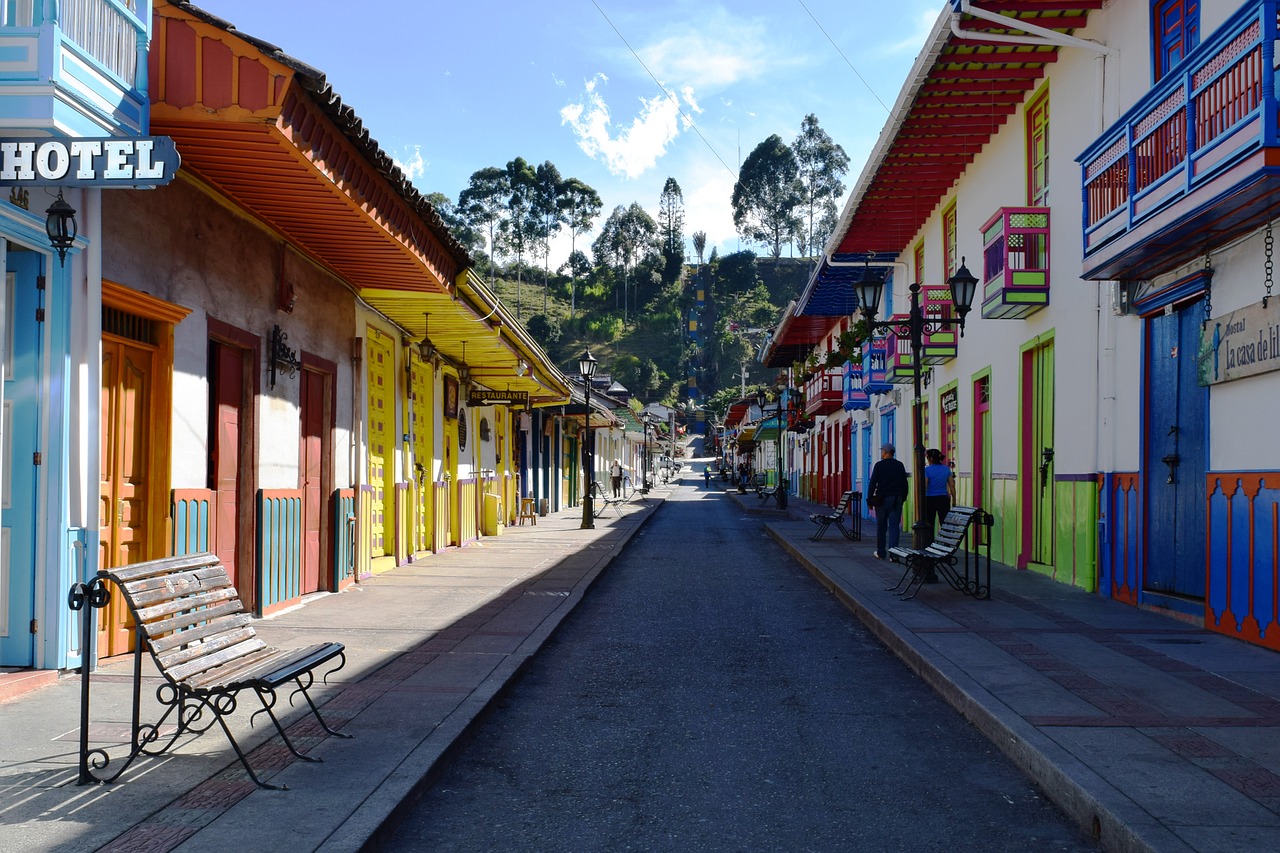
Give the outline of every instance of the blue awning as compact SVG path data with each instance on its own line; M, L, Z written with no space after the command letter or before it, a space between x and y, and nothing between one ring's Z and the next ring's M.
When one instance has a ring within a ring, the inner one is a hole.
M810 278L796 305L795 314L803 316L842 317L852 315L859 307L854 287L866 277L883 282L893 268L886 265L897 258L896 253L846 253L833 256L834 265L824 257Z

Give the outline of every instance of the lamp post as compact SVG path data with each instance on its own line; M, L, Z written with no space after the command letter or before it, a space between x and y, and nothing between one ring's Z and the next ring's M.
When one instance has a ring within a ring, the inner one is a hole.
M920 283L910 284L910 311L907 321L875 321L884 281L865 274L855 286L860 308L868 327L868 333L883 330L891 330L909 339L912 355L914 397L912 411L914 437L913 458L913 477L915 520L913 527L913 548L922 549L928 546L927 532L932 527L924 518L924 478L925 456L921 406L922 390L921 356L924 334L934 334L947 328L958 327L963 338L966 317L971 309L978 281L968 269L962 256L960 268L948 280L957 317L933 317L926 320L920 302Z
M585 432L583 454L583 516L580 529L594 529L593 497L591 491L594 470L592 434L590 425L591 409L591 382L597 366L597 360L590 354L589 349L585 349L579 360L579 373L583 380L585 392Z
M785 479L783 475L783 449L781 421L782 403L781 390L776 401L775 416L778 433L775 441L776 447L776 458L778 474L778 480L774 493L775 501L779 509L787 509L787 492ZM763 419L767 398L766 392L762 388L757 390L757 400Z
M642 416L642 420L644 431L644 442L642 464L642 494L647 495L650 489L651 461L649 438L649 430L654 425L655 419L651 412L645 411Z

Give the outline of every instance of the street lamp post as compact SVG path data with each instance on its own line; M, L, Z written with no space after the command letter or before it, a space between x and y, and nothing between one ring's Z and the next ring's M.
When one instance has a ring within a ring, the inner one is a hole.
M909 339L912 355L914 397L912 411L914 436L913 467L915 522L913 526L913 547L919 551L928 546L928 532L932 525L925 520L924 478L925 454L921 406L922 390L921 358L924 334L931 335L953 326L958 328L963 338L966 317L971 309L978 281L968 270L963 257L959 269L948 280L957 317L933 317L926 320L920 302L920 283L910 284L910 311L907 321L875 321L884 281L865 274L855 287L861 311L866 321L869 334L882 330L890 330Z
M591 491L594 468L592 434L590 422L591 412L591 384L597 365L597 360L590 354L589 349L585 349L579 360L579 373L583 380L585 392L585 415L584 422L585 428L583 458L583 516L580 529L594 529L593 495Z
M641 493L647 495L650 489L651 463L651 459L649 437L649 430L653 426L655 419L651 412L645 411L642 416L642 421L644 429L644 443L642 465L642 471L643 477Z
M778 433L775 441L776 447L776 461L778 473L778 480L774 493L775 501L779 509L786 509L788 504L787 491L787 484L784 476L783 459L783 440L781 415L782 411L782 394L780 390L776 403L775 416ZM763 388L757 390L757 400L763 419L767 400L767 395Z

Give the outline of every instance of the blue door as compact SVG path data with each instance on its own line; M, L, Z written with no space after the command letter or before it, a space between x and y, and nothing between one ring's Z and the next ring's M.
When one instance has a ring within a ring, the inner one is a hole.
M1198 384L1197 357L1203 310L1199 302L1171 314L1162 314L1146 320L1145 436L1143 462L1144 495L1147 519L1147 555L1144 586L1146 590L1191 599L1204 599L1206 584L1205 498L1207 389Z
M0 464L3 468L3 496L0 508L0 590L7 599L7 606L0 616L0 665L24 667L34 665L35 572L36 454L40 400L40 364L43 321L37 321L37 310L42 308L42 290L37 290L37 279L42 273L42 256L9 243L4 258L5 279L2 419L0 423Z
M865 517L870 517L869 508L865 502L872 464L872 425L868 422L862 425L861 432L861 455L862 461L860 469L862 480L860 489L864 495L863 504L863 513Z

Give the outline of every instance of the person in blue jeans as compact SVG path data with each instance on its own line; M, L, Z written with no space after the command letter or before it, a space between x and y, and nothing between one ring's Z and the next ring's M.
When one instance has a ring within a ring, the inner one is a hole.
M932 525L934 536L955 500L954 471L946 464L942 452L937 449L929 449L926 454L928 464L924 467L925 489L925 518Z
M889 549L898 546L900 536L902 508L908 494L908 480L904 464L895 458L896 448L892 443L884 443L881 448L881 460L873 467L867 490L868 498L879 498L883 501L876 509L877 531L876 558L885 559Z

